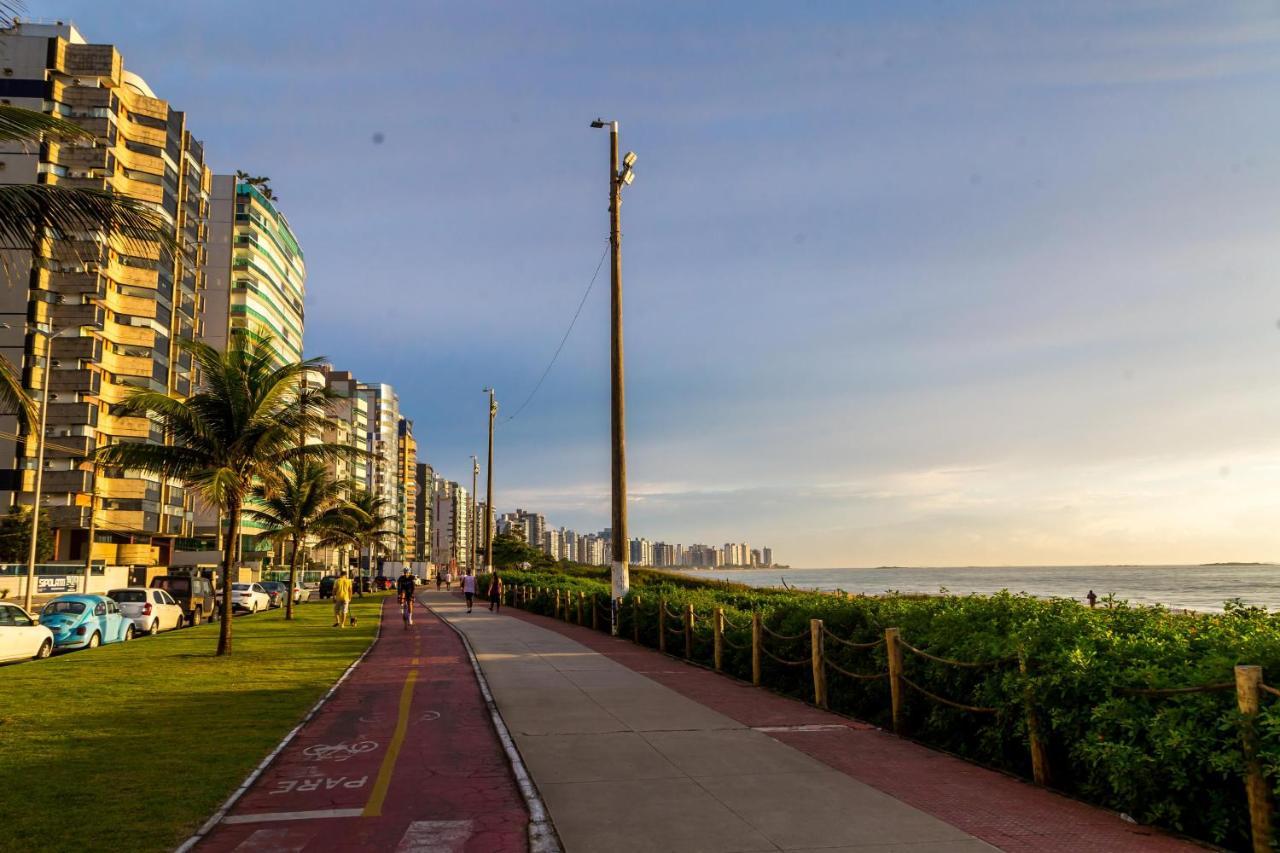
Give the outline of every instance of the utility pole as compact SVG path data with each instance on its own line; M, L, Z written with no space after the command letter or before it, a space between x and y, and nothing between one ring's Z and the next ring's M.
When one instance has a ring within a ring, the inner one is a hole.
M42 391L38 431L36 435L37 449L36 466L34 472L34 493L31 517L31 528L27 572L27 581L24 600L24 609L29 613L32 609L35 581L35 572L42 490L42 481L45 451L46 423L53 363L52 352L52 340L71 330L70 326L52 334L35 327L32 332L45 338L45 358L42 376ZM80 592L87 593L90 577L86 572L85 580L86 588ZM33 356L35 347L33 338Z
M612 499L611 540L612 564L612 599L615 603L629 590L629 541L627 533L625 418L625 378L623 336L620 207L623 187L630 184L634 177L632 168L637 156L631 151L619 162L619 122L597 119L590 124L594 128L610 128L609 204L611 260L611 391ZM613 614L613 633L617 633L617 613Z
M471 505L470 522L468 526L468 566L472 566L479 551L478 544L478 527L476 519L477 493L477 480L479 472L478 458L473 454L471 458L473 463L473 474L471 496Z
M484 524L485 534L485 567L488 572L493 572L491 517L493 512L493 463L494 425L498 407L495 397L495 392L493 388L486 388L489 395L488 448L488 456L486 472L487 484L487 492Z

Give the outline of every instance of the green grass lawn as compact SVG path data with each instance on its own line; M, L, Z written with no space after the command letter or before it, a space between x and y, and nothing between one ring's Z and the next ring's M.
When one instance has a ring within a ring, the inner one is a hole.
M333 630L330 602L312 602L298 608L293 622L286 622L280 610L234 620L233 656L216 658L217 623L0 669L0 850L170 850L191 834L300 719L372 640L383 593L354 601L358 629Z

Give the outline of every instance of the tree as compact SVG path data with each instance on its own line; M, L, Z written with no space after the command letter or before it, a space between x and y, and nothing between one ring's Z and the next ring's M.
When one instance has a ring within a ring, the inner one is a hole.
M325 545L350 544L359 550L367 548L369 552L369 570L372 574L377 549L391 545L399 540L400 534L395 528L399 521L398 515L387 510L389 502L364 490L355 493L347 503L342 506L340 519L331 525L321 543Z
M0 519L0 562L13 563L24 562L28 559L31 536L31 508L16 505L11 507L7 515ZM52 558L54 553L54 544L47 513L40 516L36 561L46 561Z
M254 505L245 510L245 516L264 526L262 537L275 544L288 541L292 547L289 569L289 593L286 604L286 621L293 618L293 590L296 586L299 557L306 539L312 534L341 529L347 518L343 510L343 495L350 485L331 478L326 466L313 459L303 459L286 467L280 480L271 486L263 482L252 489L250 500Z
M494 535L493 542L493 561L495 566L503 568L510 568L526 562L535 564L543 554L540 550L536 549L529 545L520 537L507 533Z
M351 453L347 445L300 443L299 436L321 433L329 401L324 391L306 387L300 378L320 360L280 364L271 337L233 336L230 348L224 353L203 342L184 340L180 344L192 354L202 378L195 394L183 401L141 388L121 404L127 414L149 416L165 433L167 444L118 443L99 449L98 458L101 463L177 479L219 510L227 525L224 555L222 622L217 654L231 653L231 588L243 508L254 487L278 488L290 467L311 460L328 460Z

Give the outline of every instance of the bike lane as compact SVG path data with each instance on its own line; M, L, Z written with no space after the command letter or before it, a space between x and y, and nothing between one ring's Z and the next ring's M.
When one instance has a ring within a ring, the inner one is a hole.
M367 850L452 852L524 851L527 847L528 813L492 724L465 650L456 634L425 608L415 608L415 626L405 629L393 598L384 602L382 631L371 652L197 848L212 851L308 851Z

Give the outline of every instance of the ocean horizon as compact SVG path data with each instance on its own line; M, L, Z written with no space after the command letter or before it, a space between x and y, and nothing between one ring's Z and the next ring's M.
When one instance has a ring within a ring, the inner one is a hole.
M674 570L692 576L722 579L764 587L783 587L876 595L891 592L919 594L993 594L1004 590L1046 598L1068 598L1083 602L1091 589L1101 601L1110 596L1130 603L1211 612L1222 611L1227 601L1238 600L1246 605L1280 609L1280 563L1227 563L1172 565L1074 565L803 568L767 568L735 569L685 568Z

